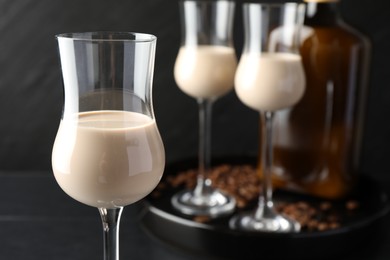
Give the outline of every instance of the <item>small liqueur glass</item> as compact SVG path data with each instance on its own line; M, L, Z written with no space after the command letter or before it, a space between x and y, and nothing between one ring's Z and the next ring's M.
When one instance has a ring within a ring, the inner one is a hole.
M98 208L102 219L104 234L104 260L119 260L119 223L123 208L145 197L154 189L161 179L165 163L165 154L163 144L156 124L152 102L152 85L156 40L155 36L147 34L120 32L88 32L84 33L70 33L57 35L64 88L64 103L62 116L52 152L52 167L56 181L65 193L81 203Z
M174 74L177 85L183 92L197 100L199 108L199 119L198 172L196 187L192 190L184 190L173 196L172 201L173 206L182 213L189 215L216 217L233 212L235 207L235 199L212 187L211 181L208 177L211 161L211 115L213 102L223 95L233 89L234 78L237 62L232 39L232 29L235 5L233 1L222 0L218 1L204 0L184 0L179 3L182 24L182 43L176 61L174 69Z
M272 132L273 120L278 111L292 106L300 100L305 90L305 80L304 71L299 52L299 33L304 19L304 5L295 3L273 4L245 3L243 7L245 34L244 49L240 59L235 78L235 90L240 100L247 106L259 112L261 119L261 170L263 177L262 186L262 193L259 198L258 207L252 212L245 212L234 216L230 222L230 226L235 229L253 231L282 232L296 232L300 230L300 225L296 221L278 213L274 209L272 183L271 179L273 160Z

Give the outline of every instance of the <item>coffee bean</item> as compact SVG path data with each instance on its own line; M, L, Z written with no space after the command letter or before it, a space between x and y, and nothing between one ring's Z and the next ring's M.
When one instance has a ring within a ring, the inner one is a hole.
M218 166L211 168L208 176L211 181L212 186L232 196L236 199L236 206L238 210L247 210L255 206L262 188L261 183L256 167L249 165L235 165L223 164ZM275 210L299 222L303 231L316 232L320 232L341 227L343 219L339 209L332 202L326 201L315 202L303 200L293 202L287 201L278 201L275 205ZM174 175L167 176L158 186L152 194L153 199L163 195L165 189L194 188L197 182L198 171L195 169L184 170ZM351 211L356 210L361 206L357 200L350 200L345 203L345 210ZM200 223L208 223L212 218L205 216L198 216L193 218L193 220Z

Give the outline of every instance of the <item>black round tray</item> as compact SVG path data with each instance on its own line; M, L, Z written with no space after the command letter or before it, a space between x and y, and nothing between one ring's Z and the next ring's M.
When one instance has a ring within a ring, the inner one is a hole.
M366 176L362 176L351 198L359 202L360 207L351 214L346 211L345 221L339 228L323 231L302 231L298 233L287 233L244 232L230 229L228 223L232 215L218 218L206 223L200 223L193 220L193 218L179 213L173 208L170 201L172 196L178 189L168 189L159 197L148 196L145 202L146 209L141 216L141 224L148 234L165 244L184 250L192 254L211 257L220 259L326 259L331 257L335 259L358 259L360 249L374 248L381 234L382 219L390 210L387 193L375 182ZM274 197L276 201L288 198L289 201L306 201L312 203L318 203L325 201L312 197L293 193L275 192ZM168 165L165 172L165 176L196 167L196 160L185 160ZM215 164L225 163L238 164L253 163L253 158L226 158L219 160L214 160ZM338 202L344 205L345 201Z

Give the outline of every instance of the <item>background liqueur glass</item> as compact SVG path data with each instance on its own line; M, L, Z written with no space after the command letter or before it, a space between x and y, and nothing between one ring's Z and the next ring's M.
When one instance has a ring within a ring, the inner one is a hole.
M273 207L271 178L272 166L272 127L274 116L276 111L291 107L299 101L303 95L305 87L305 77L300 55L298 50L299 44L299 33L304 17L304 5L295 3L275 4L264 4L248 3L243 5L245 33L245 40L244 49L240 60L235 79L235 90L240 100L249 107L260 112L262 138L261 142L262 152L262 158L260 163L263 174L263 194L260 195L258 208L253 212L245 213L232 217L230 224L232 228L255 231L290 232L299 231L300 225L295 221L277 213Z
M52 164L54 175L59 185L68 195L82 203L98 208L102 219L104 231L104 260L119 260L119 221L124 206L131 204L143 198L153 190L161 179L165 162L165 155L162 141L155 121L152 103L152 84L156 39L153 35L133 33L97 32L95 33L73 33L57 35L62 71L65 97L62 117L52 152Z
M199 164L197 184L194 190L185 190L175 195L172 199L173 206L182 213L192 215L217 216L230 213L234 210L235 200L212 187L207 175L210 167L211 123L211 117L212 103L221 96L232 90L237 62L232 40L232 29L235 3L231 1L200 1L184 0L179 3L182 26L182 40L174 68L174 74L176 82L181 90L198 101L199 109Z

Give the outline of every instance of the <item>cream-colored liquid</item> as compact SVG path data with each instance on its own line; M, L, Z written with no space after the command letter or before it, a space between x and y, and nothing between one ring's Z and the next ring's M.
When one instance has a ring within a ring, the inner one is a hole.
M176 82L180 89L188 95L197 98L216 98L224 94L225 94L233 88L235 71L237 65L237 61L234 48L221 46L216 46L202 45L195 47L181 47L178 54L174 69L174 74Z
M61 121L53 149L52 158L52 166L56 180L60 186L68 195L85 204L96 207L112 208L118 206L124 206L136 202L150 193L156 186L161 178L165 163L165 155L162 142L154 120L144 115L132 112L116 111L83 112L73 118L65 119Z
M305 79L300 55L281 53L261 53L248 55L244 53L240 60L235 79L235 90L240 100L246 105L255 110L262 111L273 111L283 109L292 106L300 100L303 95L305 87Z

